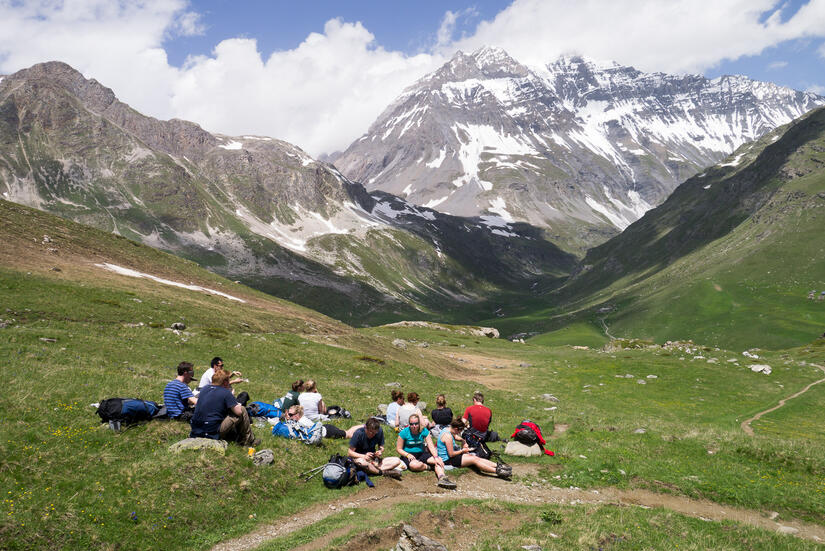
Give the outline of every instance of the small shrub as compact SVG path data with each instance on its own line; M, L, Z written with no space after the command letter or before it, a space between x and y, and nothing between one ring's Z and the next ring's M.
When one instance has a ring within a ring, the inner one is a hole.
M548 523L552 525L557 525L562 523L563 519L560 513L554 510L551 509L540 512L540 519L544 522Z
M148 321L148 326L152 328L159 328L163 327L163 324L159 322L153 321L149 322Z

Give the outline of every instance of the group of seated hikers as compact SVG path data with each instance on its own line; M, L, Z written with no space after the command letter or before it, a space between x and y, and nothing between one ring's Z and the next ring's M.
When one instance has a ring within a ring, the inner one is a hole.
M358 469L369 475L382 475L399 479L404 468L414 472L433 470L439 487L455 489L456 484L446 476L446 469L468 467L503 478L509 478L512 472L510 467L476 455L476 448L469 445L462 435L470 426L482 442L499 440L498 433L489 430L492 414L480 392L474 393L472 405L466 408L462 417L454 417L443 394L438 395L429 420L420 410L418 393L410 392L405 398L403 392L394 389L385 415L369 417L364 424L356 425L344 430L331 423L322 423L343 409L326 406L314 380L297 380L285 395L269 404L257 402L247 409L248 395L245 391L236 398L231 385L244 381L240 372L226 370L222 359L216 356L200 380L199 387L193 392L189 386L194 377L194 365L189 362L181 362L177 368L177 377L168 383L164 390L164 404L169 418L187 422L191 425L190 437L220 439L252 447L258 446L261 440L252 433L250 413L269 416L273 435L301 439L308 443L317 443L323 438L349 438L348 454ZM385 441L381 423L389 425L398 433L395 448L397 456L384 456Z

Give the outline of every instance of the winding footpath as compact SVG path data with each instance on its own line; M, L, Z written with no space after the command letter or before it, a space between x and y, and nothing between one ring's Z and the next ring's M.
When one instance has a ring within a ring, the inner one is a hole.
M750 436L754 436L754 431L750 424L763 416L776 410L784 406L786 402L803 394L815 385L825 382L825 378L812 382L800 391L779 401L778 405L758 413L754 416L742 422L740 426L743 431ZM815 367L816 367L825 372L825 367L815 364L808 364Z
M504 501L518 504L607 505L639 506L645 508L661 508L708 521L731 521L782 533L817 542L825 542L825 527L793 520L778 522L758 511L737 508L708 501L638 489L622 490L611 488L588 490L530 485L504 481L493 477L468 473L458 478L458 490L444 490L435 487L433 477L426 474L405 474L402 481L378 478L375 489L365 487L353 494L329 502L316 504L289 517L272 524L263 526L251 533L216 545L212 551L245 551L253 549L270 540L290 534L340 512L361 508L376 511L384 511L395 505L423 500L441 500L474 499ZM521 475L537 474L538 465L514 465L514 474Z

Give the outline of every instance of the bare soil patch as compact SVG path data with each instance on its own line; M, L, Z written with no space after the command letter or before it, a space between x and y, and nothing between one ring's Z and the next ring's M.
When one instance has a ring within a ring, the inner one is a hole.
M774 531L790 531L797 537L815 541L825 541L825 527L793 520L778 522L767 517L762 511L747 510L683 496L657 493L643 489L620 490L615 488L588 490L568 488L526 486L517 482L509 482L494 477L468 473L458 478L458 489L451 491L435 487L435 478L429 473L414 474L406 472L402 481L378 478L375 489L364 488L351 495L313 506L275 524L263 527L242 537L224 542L214 547L213 551L239 551L253 549L266 541L308 526L342 510L364 508L375 511L382 511L394 505L422 500L479 499L492 503L504 501L516 503L537 505L546 503L638 506L666 509L689 516L715 521L729 520ZM442 525L439 533L435 533L434 528L413 520L412 524L424 534L445 543L451 549L464 549L457 544L449 545L455 535ZM372 535L374 542L366 541L350 542L343 549L377 549L390 547L384 542L391 538L389 532L379 531ZM536 474L545 466L534 464L514 465L514 475L519 476ZM502 512L495 517L503 523L498 529L503 529L520 520L518 514ZM469 523L474 523L474 514L468 510L464 513ZM464 535L471 531L462 528L458 530ZM323 540L328 543L330 539L324 535ZM307 545L304 549L316 549Z

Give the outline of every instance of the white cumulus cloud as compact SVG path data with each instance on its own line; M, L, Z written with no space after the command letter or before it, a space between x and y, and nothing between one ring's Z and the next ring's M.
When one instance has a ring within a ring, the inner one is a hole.
M825 36L825 0L811 0L789 19L784 22L781 11L785 4L777 0L613 0L607 2L600 0L517 0L490 21L482 22L473 35L449 46L471 51L483 45L499 46L524 63L543 65L563 54L577 53L598 59L612 60L648 71L685 72L700 73L724 60L759 54L768 47L796 38Z
M275 52L267 57L258 50L255 40L238 38L225 40L218 44L211 55L188 59L173 87L171 102L176 116L198 122L206 128L232 134L254 133L274 136L296 144L314 155L344 148L361 134L389 103L417 78L436 68L444 59L426 54L409 56L375 47L373 35L359 23L348 23L335 19L327 22L323 33L312 33L295 49Z
M210 54L188 58L181 68L169 64L164 46L171 39L203 33L200 15L184 0L0 0L0 73L9 73L43 61L62 60L113 89L119 98L145 114L161 118L176 117L191 120L212 131L235 135L262 134L290 141L315 155L342 149L363 133L379 113L406 87L447 60L458 49L472 51L483 45L499 46L524 63L542 65L565 53L576 53L636 66L643 70L698 73L724 60L755 54L789 39L825 37L825 0L810 0L792 17L782 16L784 4L777 0L516 0L492 19L468 31L467 23L478 14L472 8L445 12L438 29L433 29L431 51L414 55L388 50L375 42L373 34L359 22L331 19L320 33L312 33L293 48L279 51L261 51L254 39L235 37L218 42ZM461 23L461 37L454 37ZM825 45L818 51L825 56Z

